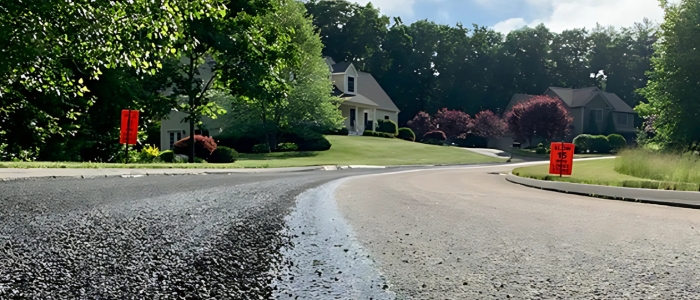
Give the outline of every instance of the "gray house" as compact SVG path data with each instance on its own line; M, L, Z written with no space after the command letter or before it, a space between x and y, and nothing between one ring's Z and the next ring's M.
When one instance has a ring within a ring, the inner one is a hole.
M616 133L624 136L626 140L631 141L635 138L635 129L634 125L636 113L631 107L615 94L602 91L596 87L591 87L579 89L575 89L556 87L550 87L542 94L561 100L569 112L573 119L571 134L565 137L565 141L570 142L577 136L581 134L607 134ZM508 134L503 139L489 139L489 147L499 148L510 147L513 141L512 135ZM505 111L510 110L515 104L529 100L534 95L514 94ZM530 146L523 144L524 147Z

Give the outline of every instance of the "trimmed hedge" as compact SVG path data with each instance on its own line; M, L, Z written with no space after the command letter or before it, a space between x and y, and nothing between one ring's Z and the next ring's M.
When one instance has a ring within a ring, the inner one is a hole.
M261 143L255 145L252 150L252 153L268 153L270 152L270 148L269 147L266 143Z
M584 153L589 150L591 150L592 142L592 136L588 134L582 134L573 139L573 144L574 142L576 152L583 153Z
M429 144L440 145L444 144L447 139L445 133L441 131L437 130L436 131L432 131L425 134L420 142Z
M398 129L398 125L394 122L390 120L377 120L377 126L376 131L379 132L388 133L394 135L392 136L396 136L399 134Z
M236 161L238 157L238 152L228 147L223 146L219 146L211 155L208 162L215 163L232 163Z
M297 144L298 148L297 151L325 151L330 149L332 145L324 136L319 136L313 139L306 140Z
M298 147L296 144L292 143L281 143L277 145L276 151L281 152L291 151L295 151L299 148Z
M398 131L398 137L401 139L409 141L414 142L416 137L414 132L409 128L399 128Z
M590 150L594 152L601 153L609 153L612 149L610 145L609 141L607 137L603 135L595 135L597 136L592 136Z
M363 132L363 136L384 137L382 138L394 138L394 135L389 133L384 132L380 132L368 130L366 130Z
M195 143L195 156L204 160L207 160L214 150L216 150L217 146L216 142L210 137L199 135L194 135ZM189 149L188 144L189 136L188 136L174 143L173 148L174 153L177 154L189 155Z
M613 150L618 151L624 148L627 144L627 142L623 136L618 134L609 134L607 138L609 142L610 148Z
M326 133L329 135L338 135L345 136L349 135L349 130L345 127L342 128L338 130L331 130Z

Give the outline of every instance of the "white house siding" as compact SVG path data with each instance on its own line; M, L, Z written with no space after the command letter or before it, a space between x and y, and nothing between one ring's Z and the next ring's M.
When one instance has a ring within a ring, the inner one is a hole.
M167 119L161 120L161 150L170 150L170 132L181 132L181 139L189 135L189 123L185 122L180 122L186 117L186 113L175 111L171 111Z
M391 120L398 124L398 112L390 111L385 110L377 109L376 115L378 120L384 120L386 116L388 116L390 120Z

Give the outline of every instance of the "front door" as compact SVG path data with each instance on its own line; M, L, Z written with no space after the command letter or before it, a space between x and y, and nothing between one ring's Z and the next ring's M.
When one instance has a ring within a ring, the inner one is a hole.
M353 127L355 126L356 120L356 110L354 109L350 109L350 126Z
M365 130L372 130L372 125L369 119L368 118L368 113L366 112L365 111L364 116Z

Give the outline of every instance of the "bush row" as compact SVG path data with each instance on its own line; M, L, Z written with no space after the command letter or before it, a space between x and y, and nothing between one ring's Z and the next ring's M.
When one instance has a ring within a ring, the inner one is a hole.
M370 130L366 130L363 132L363 136L384 137L382 138L393 138L396 136L390 133L375 131Z
M617 152L624 148L627 143L624 137L618 134L611 134L607 136L603 135L595 135L583 134L576 137L573 141L575 148L578 153L594 152L599 153L606 153Z

